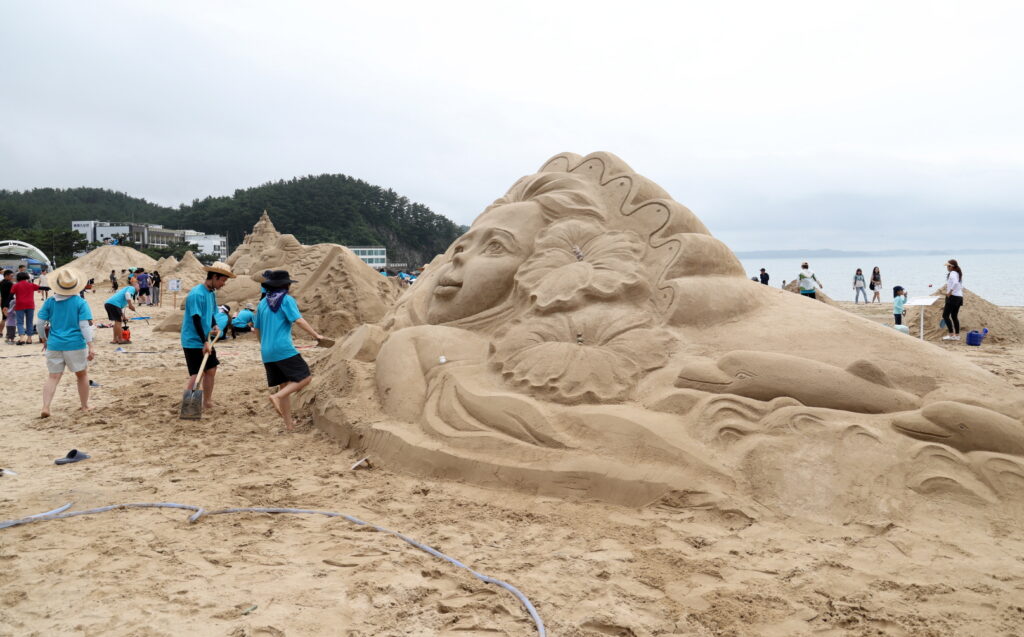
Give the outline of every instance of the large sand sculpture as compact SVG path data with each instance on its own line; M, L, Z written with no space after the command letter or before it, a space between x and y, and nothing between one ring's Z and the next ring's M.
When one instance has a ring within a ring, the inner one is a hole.
M640 505L658 501L674 506L715 506L751 511L765 508L841 520L852 512L905 511L903 504L940 497L964 497L981 503L1012 499L1024 483L1024 394L999 378L938 348L824 304L749 281L735 256L690 211L613 155L598 152L586 157L566 153L554 157L483 211L468 231L436 259L380 323L355 330L323 360L305 400L318 426L390 468L539 493Z
M115 271L119 280L123 282L127 279L127 275L122 276L121 271L130 268L143 267L150 271L158 262L145 254L133 248L125 246L105 245L96 248L65 265L74 268L88 278L94 278L97 285L108 282L111 270Z

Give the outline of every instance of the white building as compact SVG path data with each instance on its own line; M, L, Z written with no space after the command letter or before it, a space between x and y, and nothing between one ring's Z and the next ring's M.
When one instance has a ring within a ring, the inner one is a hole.
M380 270L384 269L387 265L387 255L386 248L382 246L346 246L362 260L373 268Z
M144 248L151 247L165 247L173 242L182 241L198 245L200 253L215 254L221 261L228 257L228 247L226 238L222 235L206 234L191 230L177 230L165 228L162 225L99 221L92 221L72 221L72 229L82 234L91 242L103 242L122 236L126 236L137 245Z

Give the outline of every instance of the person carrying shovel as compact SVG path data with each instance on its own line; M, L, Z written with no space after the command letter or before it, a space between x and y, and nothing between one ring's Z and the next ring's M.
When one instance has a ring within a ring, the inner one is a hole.
M225 263L217 262L210 266L204 266L208 276L205 281L191 289L186 298L181 330L181 345L183 349L189 376L185 390L187 394L195 390L196 377L203 366L202 386L203 396L202 407L209 408L213 406L212 397L217 366L219 362L212 344L216 338L218 331L214 317L217 307L215 291L224 286L227 280L236 276Z
M311 382L311 373L309 367L293 345L291 330L293 322L319 342L327 342L301 315L294 298L288 294L290 285L296 281L291 280L288 272L283 270L265 271L262 285L269 291L260 302L254 319L254 331L259 341L269 387L278 387L278 391L269 396L270 403L283 420L287 431L294 431L294 424L291 416L290 396Z

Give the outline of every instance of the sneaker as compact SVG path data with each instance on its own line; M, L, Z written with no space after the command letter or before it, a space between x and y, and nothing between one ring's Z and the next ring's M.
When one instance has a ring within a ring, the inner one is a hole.
M944 336L943 335L942 340L947 341L957 340L955 339L958 337L955 337L951 334L948 335Z
M954 337L953 335L953 340L960 341L958 340L962 340L961 339L960 335L955 335Z

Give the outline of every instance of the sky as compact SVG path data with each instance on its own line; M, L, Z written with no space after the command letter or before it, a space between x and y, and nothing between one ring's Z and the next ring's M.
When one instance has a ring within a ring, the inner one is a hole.
M465 225L517 180L560 152L611 151L695 212L715 235L735 250L832 248L850 250L1020 248L1024 237L1024 51L1024 3L1014 2L563 2L420 2L16 1L0 1L0 189L101 186L171 206L272 181L310 174L343 173L395 191Z

